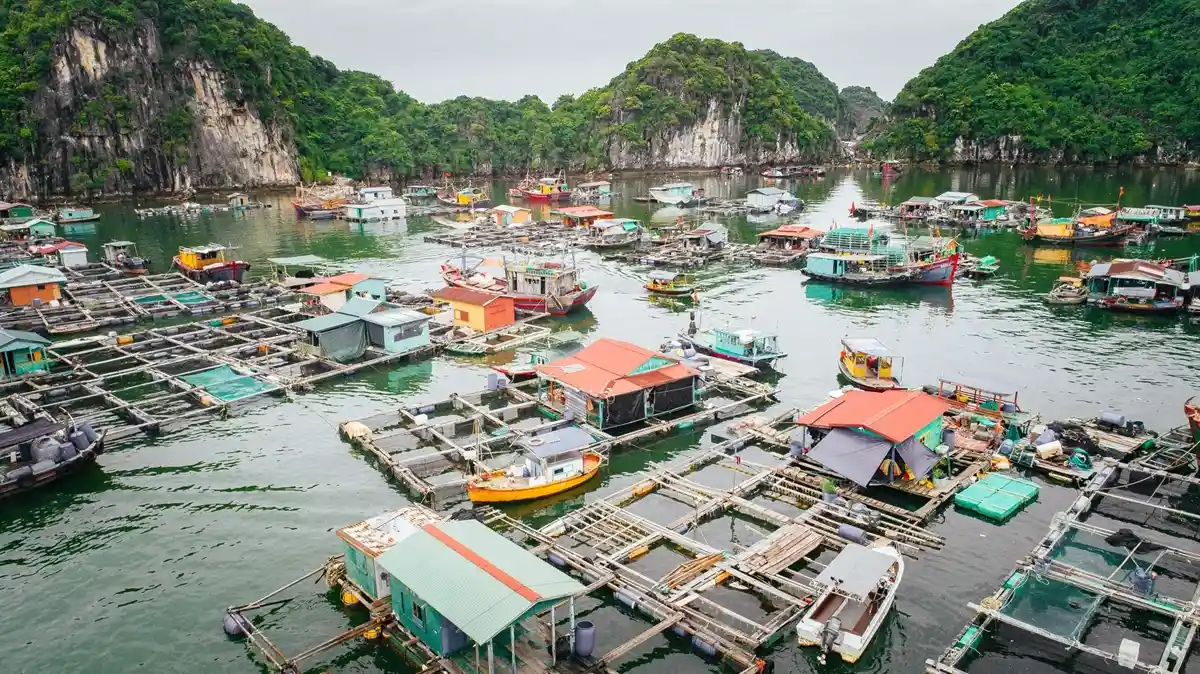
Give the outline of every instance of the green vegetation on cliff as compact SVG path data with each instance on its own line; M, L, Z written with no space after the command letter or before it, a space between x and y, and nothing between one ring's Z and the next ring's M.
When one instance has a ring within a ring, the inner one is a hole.
M946 158L959 138L984 144L1009 136L1020 136L1024 160L1050 159L1061 153L1067 161L1099 161L1151 154L1159 147L1169 152L1200 143L1200 51L1200 3L1195 0L1028 0L999 20L982 27L906 85L889 111L893 122L874 146L896 154L920 158Z
M841 90L839 94L842 112L838 126L840 132L846 137L852 138L867 132L883 117L888 107L887 103L881 99L875 91L868 87L850 86Z
M820 72L814 64L796 57L784 57L771 50L759 50L754 53L764 59L773 69L793 95L797 104L807 112L832 122L838 119L842 112L837 85Z
M139 32L156 32L163 51L152 65L169 80L177 64L208 61L226 76L229 99L246 103L263 121L293 134L303 178L315 179L330 171L358 177L381 169L399 175L515 171L568 166L592 168L607 165L615 145L632 154L647 151L676 128L705 119L714 100L726 118L740 111L740 149L751 152L792 143L808 156L818 160L833 148L833 131L813 114L836 109L836 89L832 101L823 89L819 97L798 94L795 76L782 77L762 55L748 52L740 45L680 34L655 48L607 85L576 97L564 96L551 107L532 96L513 102L463 97L430 105L415 100L375 75L345 71L293 44L281 30L257 18L247 6L227 0L7 0L0 9L0 160L45 162L36 103L50 78L55 49L76 26L111 44L136 44ZM101 86L105 93L88 88L75 111L74 129L126 132L135 93L112 85L121 77L115 70ZM156 145L179 164L187 160L190 127L185 84L165 115L147 129ZM823 79L809 63L771 55L798 72L805 64L804 81ZM131 170L113 167L91 170Z

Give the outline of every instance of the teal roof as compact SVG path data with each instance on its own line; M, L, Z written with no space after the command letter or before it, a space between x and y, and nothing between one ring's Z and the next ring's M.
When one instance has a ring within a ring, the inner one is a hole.
M52 344L50 340L36 333L18 330L10 330L0 329L0 352L5 352L22 348L28 348L28 346L45 345Z
M318 333L330 330L354 323L360 320L359 317L338 313L331 314L320 316L291 324L295 327L310 332Z
M400 541L377 559L377 563L393 578L457 627L477 644L486 643L540 605L580 593L584 589L581 584L525 549L475 520L464 520L428 525ZM453 542L444 542L439 536Z
M363 317L371 313L377 309L382 302L374 299L359 297L353 297L337 310L337 313L358 317Z

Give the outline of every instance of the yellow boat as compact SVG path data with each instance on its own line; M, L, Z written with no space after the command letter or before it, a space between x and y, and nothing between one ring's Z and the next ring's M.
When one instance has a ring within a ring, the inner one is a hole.
M839 359L839 369L843 377L859 389L877 392L901 388L900 383L894 372L894 362L899 356L876 338L843 338L842 349Z
M516 441L516 446L524 451L525 456L507 469L477 475L468 482L467 489L470 500L476 503L494 503L528 501L559 494L583 484L597 475L604 462L604 457L596 451L585 448L597 441L581 428L571 426Z

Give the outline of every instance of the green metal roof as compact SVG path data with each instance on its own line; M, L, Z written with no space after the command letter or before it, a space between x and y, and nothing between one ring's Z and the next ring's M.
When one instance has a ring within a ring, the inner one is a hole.
M394 578L478 644L486 643L539 605L577 594L584 589L581 584L521 547L476 520L443 522L425 527L402 540L378 558L377 562ZM434 528L479 559L473 560L430 533L430 528ZM530 599L504 580L503 575L536 594L537 599ZM495 567L493 572L478 562Z
M0 329L0 352L4 352L21 348L28 348L28 346L45 345L52 344L50 340L36 333L19 330L10 330Z
M297 322L292 324L296 328L312 332L318 333L337 328L359 321L359 317L338 313L333 313Z
M342 307L337 310L337 313L358 317L363 317L375 311L382 302L374 299L361 297L353 297L346 302Z

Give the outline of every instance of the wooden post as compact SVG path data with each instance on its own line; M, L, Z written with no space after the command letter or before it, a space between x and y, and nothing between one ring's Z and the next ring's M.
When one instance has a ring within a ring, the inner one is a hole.
M571 654L574 655L576 625L575 612L574 596L571 596L569 601L570 621L570 629L569 640L571 648Z
M557 665L556 640L557 634L556 630L555 613L554 607L552 604L550 612L550 631L551 653L551 668Z
M493 641L489 640L487 647L488 667L488 674L494 674L494 658Z
M517 661L516 646L515 623L510 624L510 649L512 665L512 670L513 674L517 674Z

